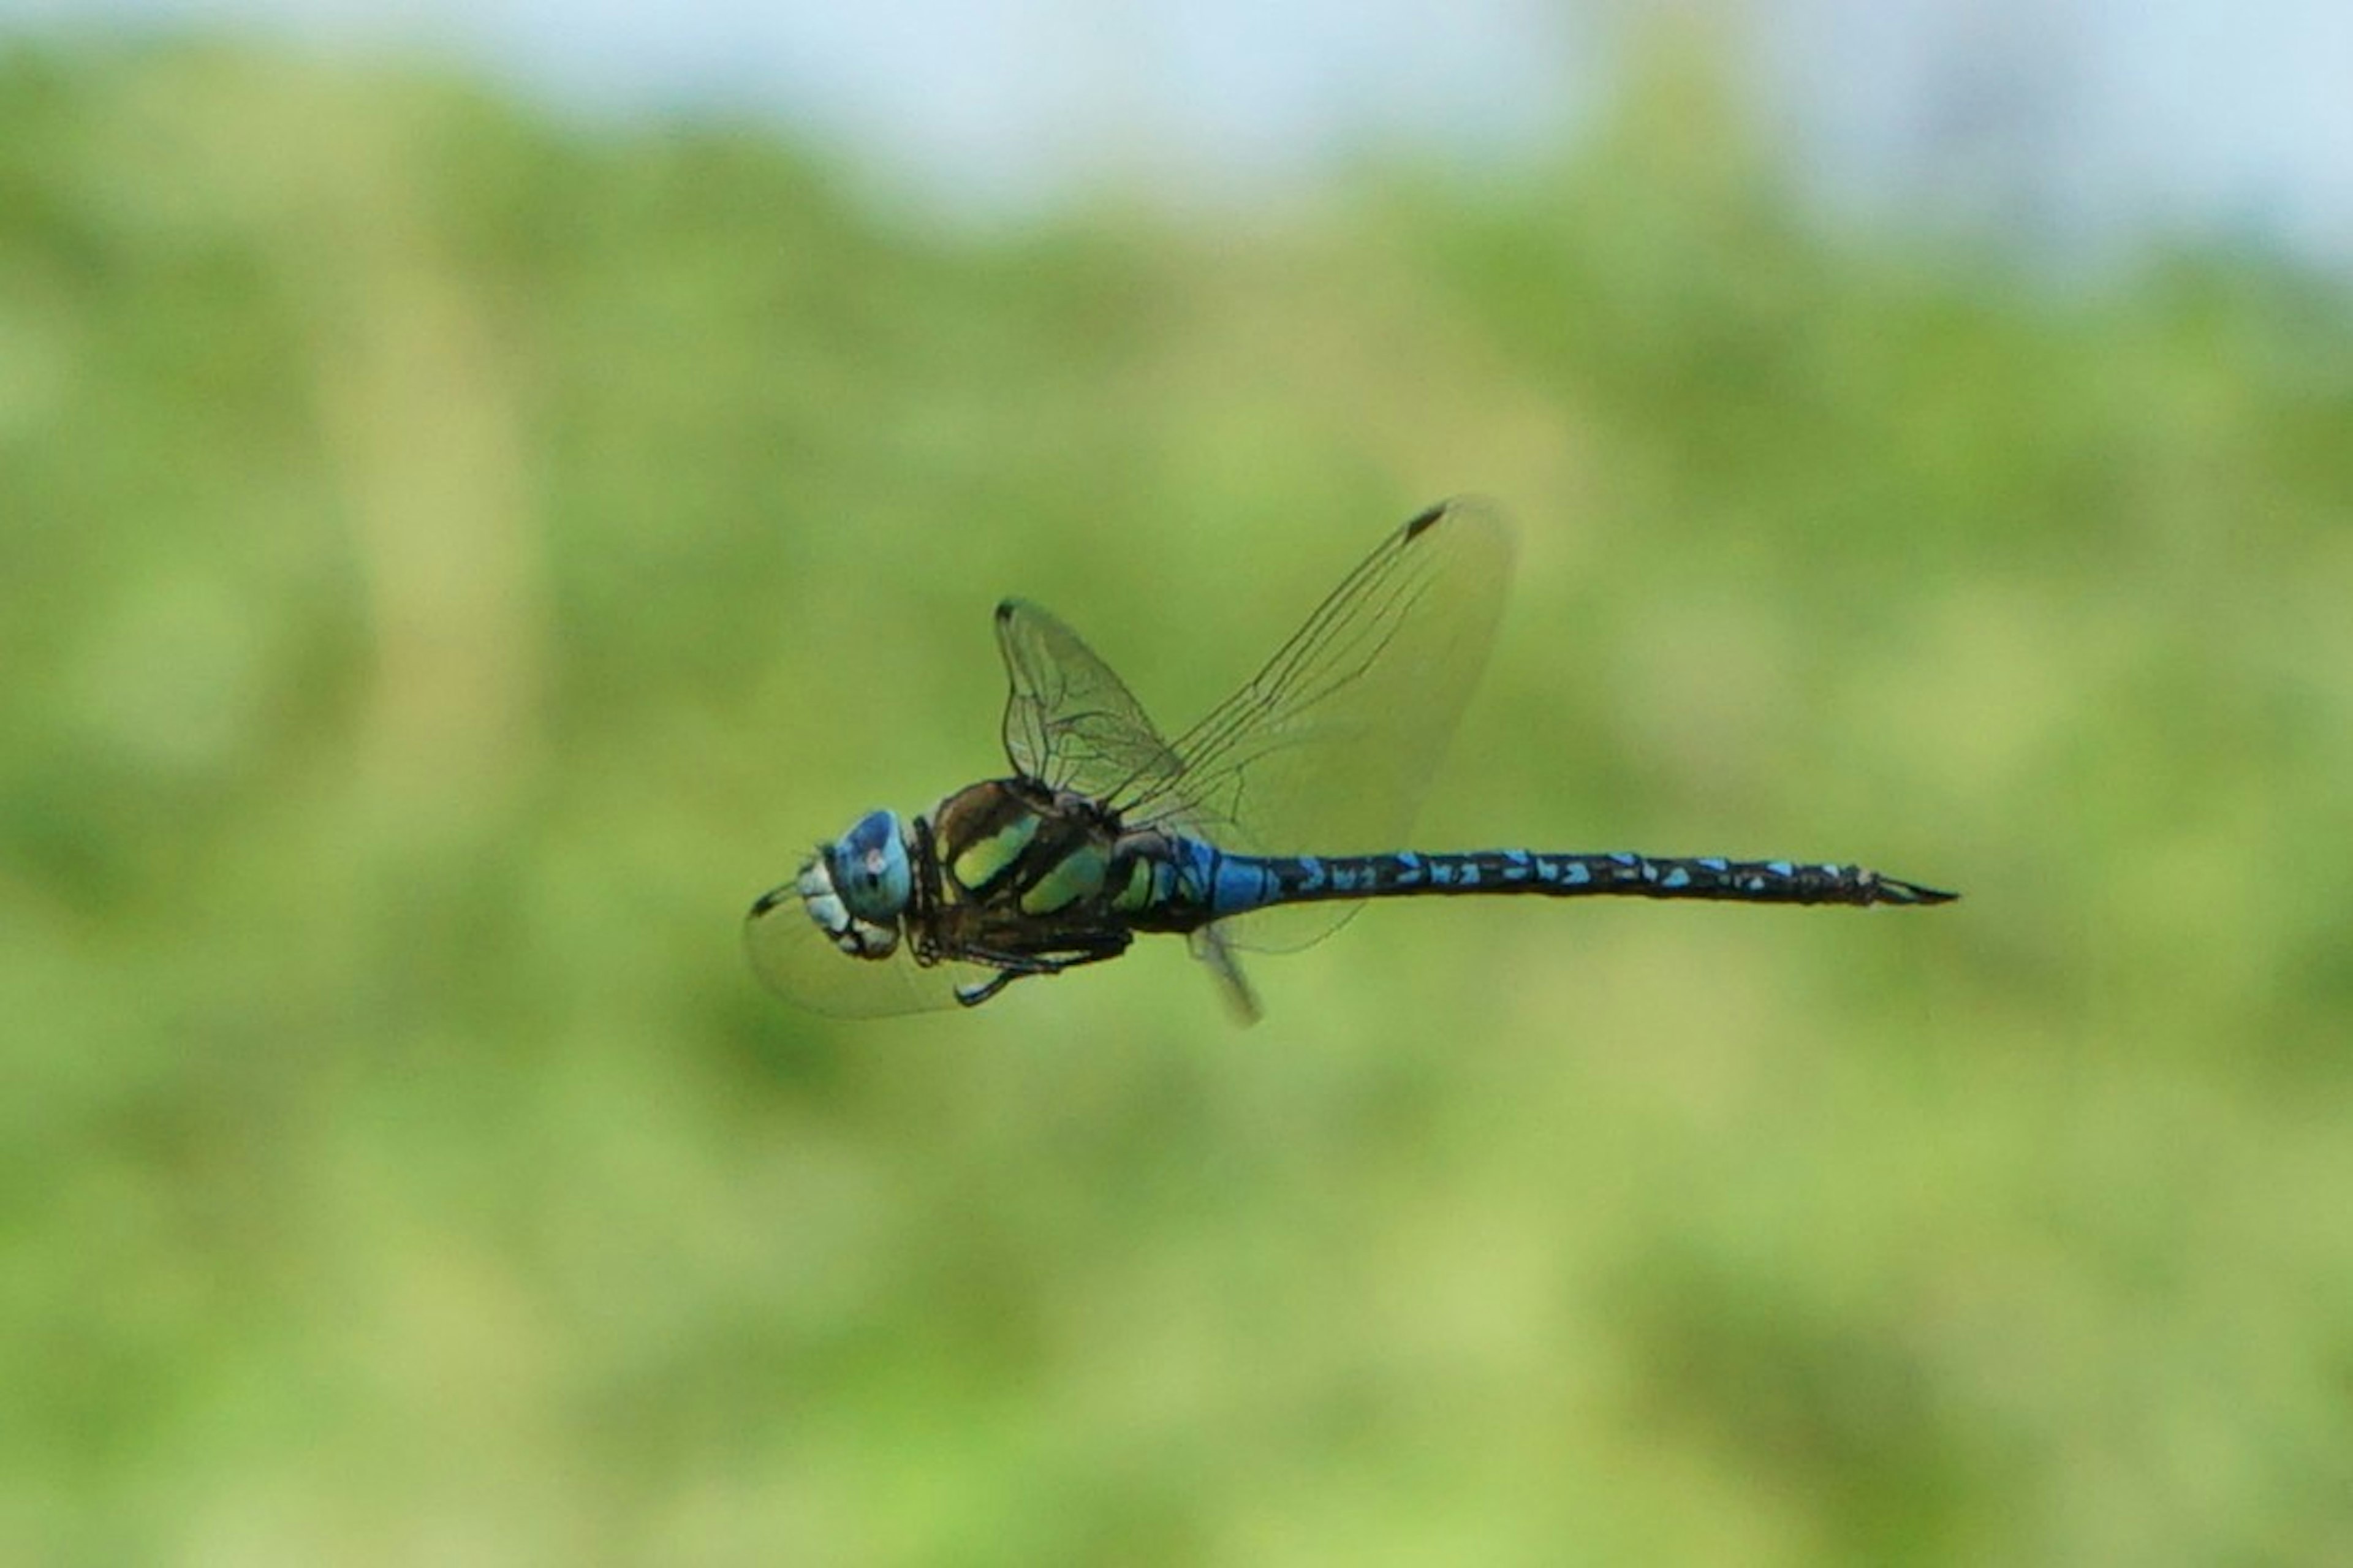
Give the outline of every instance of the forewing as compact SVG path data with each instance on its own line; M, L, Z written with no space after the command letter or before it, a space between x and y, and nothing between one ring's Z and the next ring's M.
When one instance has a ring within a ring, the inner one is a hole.
M744 922L744 945L754 972L769 989L803 1009L838 1017L874 1017L956 1006L955 986L985 980L991 972L977 965L944 963L924 965L916 963L903 945L894 956L881 960L861 959L841 952L811 918L793 884L787 884L756 901Z
M1158 794L1178 772L1176 756L1124 684L1075 633L1052 614L1028 601L1009 598L997 607L996 627L1009 684L1002 731L1006 752L1018 773L1114 804L1142 793Z

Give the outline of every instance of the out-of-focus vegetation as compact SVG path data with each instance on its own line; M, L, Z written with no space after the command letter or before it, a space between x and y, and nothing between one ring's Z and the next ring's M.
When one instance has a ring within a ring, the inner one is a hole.
M2170 258L2093 285L2036 286L1980 258L1823 231L1717 97L1667 71L1548 174L1482 188L1368 176L1305 217L1183 221L1102 208L1011 236L928 231L754 130L566 128L446 83L184 49L0 57L0 1555L17 1562L1513 1563L2323 1563L2353 1551L2353 332L2344 295L2242 258ZM1380 909L1305 955L1257 966L1269 1020L1239 1032L1174 942L961 1015L838 1026L758 993L735 945L743 905L867 805L916 806L997 766L991 604L1014 590L1059 607L1176 723L1245 674L1351 561L1416 505L1461 488L1503 497L1524 536L1514 606L1421 841L1836 856L1967 890L1952 910L1892 913L1458 902Z

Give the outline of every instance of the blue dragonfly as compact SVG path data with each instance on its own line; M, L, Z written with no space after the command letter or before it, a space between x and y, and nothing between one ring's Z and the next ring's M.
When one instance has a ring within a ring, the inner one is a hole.
M923 815L872 810L807 858L794 879L759 897L744 921L751 964L769 987L795 1004L834 1016L868 1016L987 1002L1016 981L1118 958L1140 934L1184 934L1247 1018L1258 1011L1237 953L1298 949L1330 932L1370 899L1469 895L1618 896L1796 904L1932 906L1957 896L1850 864L1505 849L1442 853L1398 849L1490 650L1501 615L1513 551L1507 528L1485 503L1458 499L1427 509L1392 533L1345 579L1251 679L1174 741L1163 737L1120 678L1054 615L1018 598L998 605L995 630L1010 686L1001 731L1011 774L963 787Z

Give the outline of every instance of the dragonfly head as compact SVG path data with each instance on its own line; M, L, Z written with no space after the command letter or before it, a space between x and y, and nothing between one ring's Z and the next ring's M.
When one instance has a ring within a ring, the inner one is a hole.
M811 918L845 953L876 960L891 955L900 941L901 921L912 898L912 870L899 817L888 810L875 810L860 818L839 839L821 847L802 869L796 887Z

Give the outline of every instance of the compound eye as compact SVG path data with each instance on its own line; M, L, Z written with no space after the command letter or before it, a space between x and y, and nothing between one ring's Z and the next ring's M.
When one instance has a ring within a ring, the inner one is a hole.
M898 817L888 810L876 810L860 818L828 851L828 858L835 889L849 913L861 921L875 925L894 925L903 914L912 896L912 872Z

